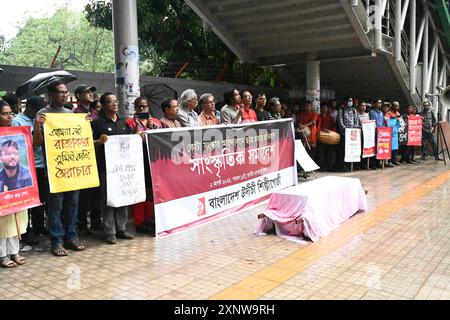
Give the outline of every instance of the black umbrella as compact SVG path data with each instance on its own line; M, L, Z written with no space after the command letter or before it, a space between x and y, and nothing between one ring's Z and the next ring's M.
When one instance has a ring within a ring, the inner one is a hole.
M150 84L143 87L143 95L149 100L151 108L151 112L153 116L159 119L163 117L163 113L160 107L162 102L163 101L168 98L173 98L178 99L177 91L165 84Z
M35 76L24 83L18 87L16 91L16 95L20 98L28 98L35 95L39 95L45 93L47 86L51 83L55 81L60 80L64 81L65 83L69 83L76 80L77 78L76 76L66 71L61 70L59 71L44 73L40 73Z

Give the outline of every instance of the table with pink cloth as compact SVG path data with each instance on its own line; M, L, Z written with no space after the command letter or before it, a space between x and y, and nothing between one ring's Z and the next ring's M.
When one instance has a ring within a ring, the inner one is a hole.
M270 200L266 211L264 212L265 218L259 220L255 232L258 235L264 235L274 224L277 235L294 240L303 235L315 242L329 233L356 213L360 211L368 211L368 206L366 196L359 179L344 177L329 176L304 183L273 193ZM301 223L295 223L298 219Z

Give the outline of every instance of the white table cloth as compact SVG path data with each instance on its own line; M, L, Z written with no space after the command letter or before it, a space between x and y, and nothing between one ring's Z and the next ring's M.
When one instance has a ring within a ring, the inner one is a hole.
M255 231L256 234L264 234L273 222L278 235L299 237L302 233L314 242L325 236L359 211L367 211L368 208L366 196L359 179L353 178L330 176L322 178L291 187L272 194L267 208L264 214L266 219L260 219ZM300 217L301 223L295 223Z

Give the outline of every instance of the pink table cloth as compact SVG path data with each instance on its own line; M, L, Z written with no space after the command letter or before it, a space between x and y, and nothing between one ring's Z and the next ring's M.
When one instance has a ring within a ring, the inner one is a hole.
M279 236L288 237L299 237L302 233L314 242L325 236L359 211L368 211L368 206L366 196L359 179L353 178L330 176L322 178L291 187L272 194L267 208L264 214L266 218L260 219L255 230L256 235L263 235L275 224L276 231ZM295 221L300 217L301 223L296 224Z

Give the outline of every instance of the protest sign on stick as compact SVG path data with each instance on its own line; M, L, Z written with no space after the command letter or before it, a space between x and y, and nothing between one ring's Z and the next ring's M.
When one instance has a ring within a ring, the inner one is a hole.
M377 159L380 160L388 160L391 158L392 154L392 128L390 127L378 127L377 130Z
M408 140L407 145L410 146L421 146L422 144L422 118L419 116L408 116Z
M348 163L359 162L360 162L361 152L361 129L351 128L346 128L345 137L345 156L344 161Z
M376 155L375 140L376 125L376 121L375 120L371 120L369 121L365 121L362 123L363 139L363 158L368 158L372 157Z

